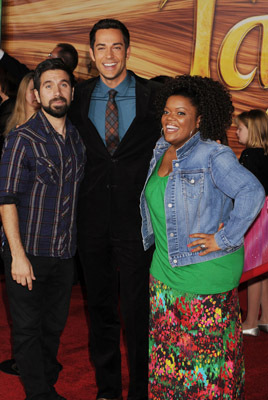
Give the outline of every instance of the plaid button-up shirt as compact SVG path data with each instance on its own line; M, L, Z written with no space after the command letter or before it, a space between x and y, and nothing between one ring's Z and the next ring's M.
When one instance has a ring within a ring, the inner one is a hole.
M21 238L26 253L38 256L46 256L68 258L74 255L76 248L76 210L79 185L82 179L85 161L85 148L77 131L67 118L66 123L66 138L56 132L41 110L40 111L25 124L10 132L4 146L0 167L0 204L16 204L18 212ZM2 231L3 242L6 242L6 237Z

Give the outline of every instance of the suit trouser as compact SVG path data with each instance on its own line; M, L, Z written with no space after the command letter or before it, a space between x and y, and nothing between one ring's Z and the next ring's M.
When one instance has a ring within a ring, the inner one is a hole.
M13 352L27 396L27 400L45 400L53 390L53 387L57 380L61 366L57 360L57 355L61 334L65 325L68 314L73 280L73 260L50 257L42 257L26 254L32 265L36 281L33 281L33 287L32 291L13 280L11 274L11 257L9 251L4 251L3 257L5 266L6 285L12 321Z
M121 377L120 327L119 304L118 295L120 299L120 307L125 329L128 354L130 378L128 400L139 400L148 398L148 326L149 304L149 268L151 260L151 252L144 252L141 241L131 241L106 238L88 238L88 245L79 248L80 260L84 271L85 281L87 287L90 324L90 351L92 360L96 369L96 378L98 389L97 397L112 398L120 396L122 390Z

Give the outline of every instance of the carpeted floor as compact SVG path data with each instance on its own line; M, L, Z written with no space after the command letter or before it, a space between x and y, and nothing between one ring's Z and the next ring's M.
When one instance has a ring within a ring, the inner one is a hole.
M59 360L63 365L63 370L61 373L56 387L57 391L69 400L94 400L96 397L96 391L94 375L94 370L89 360L88 345L88 329L87 316L83 292L80 285L75 285L73 289L70 313L66 327L62 337L59 355ZM268 400L268 334L262 332L260 336L256 338L252 337L245 337L244 344L246 368L246 400ZM0 275L1 279L0 284L0 363L5 360L11 358L10 329L8 321L9 319L6 309L6 299L3 275ZM6 374L0 371L0 400L23 400L25 397L19 378L16 376ZM125 346L122 336L122 363L123 385L123 395L125 400L127 395L128 375Z

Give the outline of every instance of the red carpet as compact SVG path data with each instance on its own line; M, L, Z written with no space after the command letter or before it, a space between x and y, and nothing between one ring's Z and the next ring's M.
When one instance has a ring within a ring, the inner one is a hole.
M85 310L85 303L80 285L73 287L70 314L61 342L59 354L59 360L63 365L63 370L61 373L56 387L57 391L69 400L94 400L96 397L96 390L94 376L94 370L89 360L88 345L88 333L87 314ZM244 344L246 368L246 400L268 400L268 334L262 332L260 336L256 338L252 337L245 337ZM6 301L5 288L3 278L0 285L0 362L5 360L11 358L10 331L7 314L5 306ZM25 396L20 381L18 377L6 374L0 371L0 400L24 400ZM123 395L125 400L127 394L128 376L126 356L124 343L122 343L122 350L123 356L122 363L123 385Z

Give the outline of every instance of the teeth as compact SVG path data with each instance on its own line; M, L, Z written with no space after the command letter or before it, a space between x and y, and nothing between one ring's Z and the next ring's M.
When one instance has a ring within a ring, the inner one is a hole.
M177 127L172 125L168 125L167 124L166 129L176 130L179 128Z
M107 67L115 66L117 64L115 63L105 63L104 66Z

